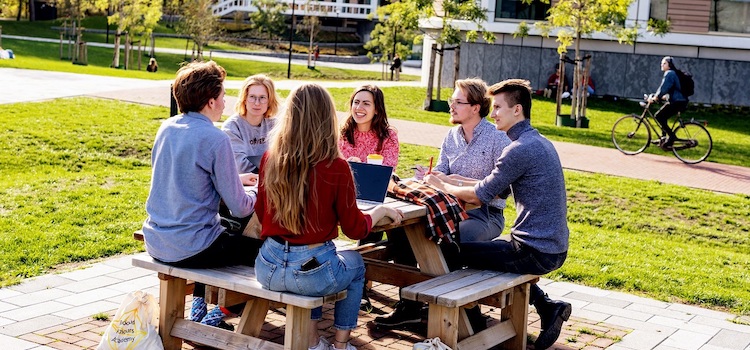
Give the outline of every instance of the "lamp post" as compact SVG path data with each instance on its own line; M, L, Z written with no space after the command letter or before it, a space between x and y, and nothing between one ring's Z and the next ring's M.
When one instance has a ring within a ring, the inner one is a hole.
M295 0L292 0L292 4L291 23L289 41L289 48L288 63L287 78L290 79L291 71L292 50L293 42L293 38L295 19L294 14L295 4Z
M339 9L337 6L335 11L337 19L337 24L335 30L335 35L334 52L334 56L338 55L337 54L338 34L338 29L340 25L339 18Z

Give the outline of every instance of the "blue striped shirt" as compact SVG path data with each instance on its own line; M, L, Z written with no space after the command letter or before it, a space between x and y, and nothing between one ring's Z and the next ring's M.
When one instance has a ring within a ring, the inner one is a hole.
M463 127L459 125L451 129L441 145L440 153L438 162L434 169L447 175L456 174L469 178L480 180L489 175L495 167L495 163L500 156L504 148L512 142L504 131L497 130L494 124L483 118L478 125L474 128L472 141L468 144L464 136ZM491 206L503 209L505 205L505 199L496 198L487 204Z

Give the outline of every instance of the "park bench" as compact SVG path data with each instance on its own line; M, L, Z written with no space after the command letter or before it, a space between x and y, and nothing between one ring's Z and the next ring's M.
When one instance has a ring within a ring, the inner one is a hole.
M159 332L166 350L180 350L185 340L221 349L307 350L311 313L311 309L346 298L346 291L323 297L312 297L263 289L256 279L253 266L236 266L206 269L195 269L179 268L165 264L147 256L135 256L131 262L135 266L158 272L160 282L159 303L160 307L159 320ZM187 279L218 288L218 305L227 306L245 302L245 307L235 332L205 325L185 319L185 298L187 287ZM283 345L258 338L264 322L272 303L285 308L286 312L285 332Z
M439 337L445 344L455 350L471 350L488 349L500 344L502 349L526 349L528 307L530 284L539 280L537 275L523 275L493 271L465 269L456 271L405 287L400 293L404 299L429 303L428 326L428 338ZM479 304L494 306L502 309L500 322L474 335L467 318L459 322L460 317L465 318L466 312L460 312L461 308L469 308Z

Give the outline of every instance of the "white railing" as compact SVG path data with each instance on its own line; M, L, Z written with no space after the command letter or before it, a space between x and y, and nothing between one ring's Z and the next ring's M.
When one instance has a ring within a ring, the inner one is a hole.
M367 19L369 14L375 12L378 6L379 0L372 0L370 4L357 4L341 2L294 0L278 0L288 4L288 9L283 13L291 16L292 10L292 6L294 3L294 13L299 16L314 15L324 17L334 17L352 19ZM224 16L232 13L236 11L251 12L258 10L252 5L250 0L223 0L212 6L214 16Z

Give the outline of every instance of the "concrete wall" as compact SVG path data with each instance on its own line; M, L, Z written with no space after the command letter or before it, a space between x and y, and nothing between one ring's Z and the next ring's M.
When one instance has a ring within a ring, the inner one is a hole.
M461 43L460 55L459 78L479 77L491 84L509 78L523 78L531 81L533 89L542 89L558 60L558 54L554 48L478 43ZM641 98L644 93L650 93L656 90L661 80L660 61L663 55L613 52L586 51L592 55L592 66L591 75L596 85L596 95L608 94L626 98ZM677 68L692 72L695 82L695 94L690 98L691 102L745 106L750 106L750 62L735 60L681 57L673 53ZM453 63L455 58L454 51L447 51L444 58L442 81L444 87L451 87L454 73ZM567 65L566 71L568 78L572 83L572 65ZM422 64L426 70L428 65Z

